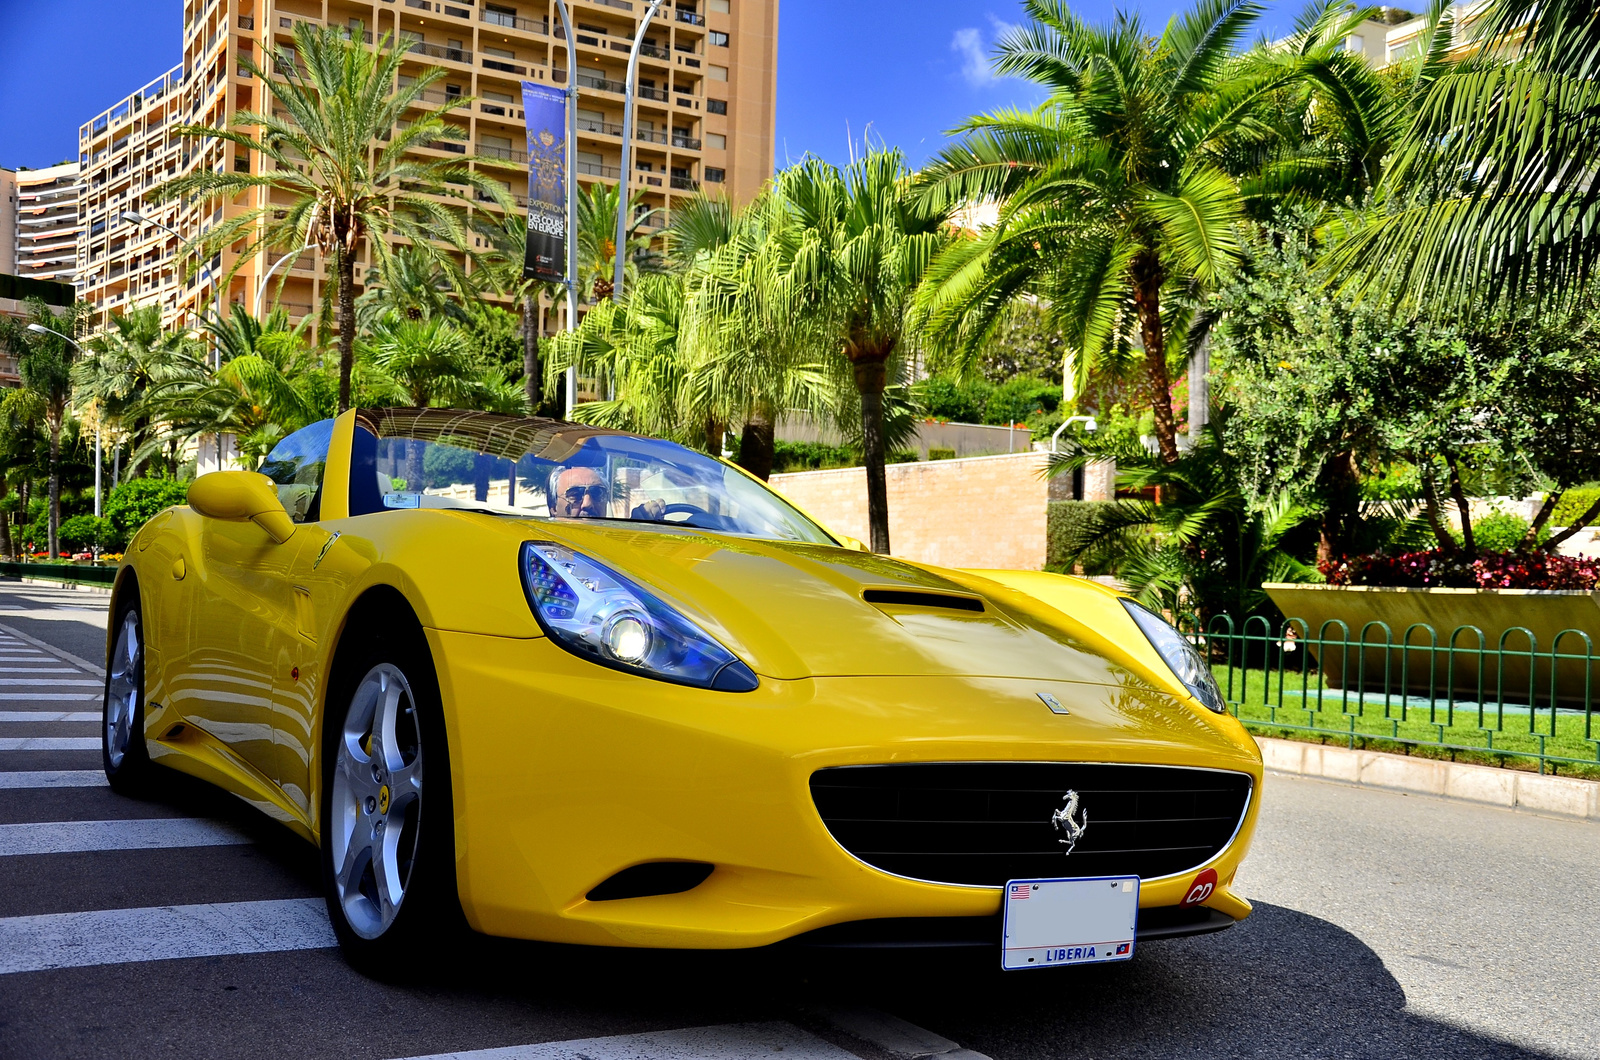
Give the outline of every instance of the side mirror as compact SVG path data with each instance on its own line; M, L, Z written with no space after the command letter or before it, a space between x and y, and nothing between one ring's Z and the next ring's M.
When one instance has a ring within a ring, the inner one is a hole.
M839 534L835 534L840 546L840 547L865 553L870 551L866 544L858 539L845 535Z
M204 517L230 521L251 521L258 525L278 544L288 541L297 527L283 507L273 481L260 473L241 471L218 471L197 478L188 490L188 505Z

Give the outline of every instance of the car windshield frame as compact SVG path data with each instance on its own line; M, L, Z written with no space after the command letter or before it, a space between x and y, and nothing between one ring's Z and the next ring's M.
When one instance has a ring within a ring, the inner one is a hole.
M350 515L419 508L469 510L510 517L680 528L777 541L837 545L839 540L779 494L733 464L667 440L551 419L440 409L360 409L357 414L351 458Z

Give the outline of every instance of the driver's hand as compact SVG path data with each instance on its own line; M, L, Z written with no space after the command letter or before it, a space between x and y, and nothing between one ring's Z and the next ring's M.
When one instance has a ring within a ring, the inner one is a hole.
M665 502L658 498L647 500L634 508L630 517L637 520L661 521L664 516Z

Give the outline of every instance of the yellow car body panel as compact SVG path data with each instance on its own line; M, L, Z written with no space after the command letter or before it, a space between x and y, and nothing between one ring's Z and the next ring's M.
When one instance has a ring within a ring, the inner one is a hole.
M1185 766L1234 771L1251 777L1249 805L1233 839L1208 863L1219 883L1204 904L1237 920L1250 910L1230 885L1253 835L1263 778L1259 749L1235 718L1206 711L1178 682L1110 590L1083 580L1035 572L938 570L834 546L781 543L656 525L514 518L451 510L400 510L350 517L346 499L353 414L335 422L319 522L302 524L280 545L253 522L223 522L180 507L151 520L125 552L117 593L136 575L146 619L146 735L152 759L225 787L314 841L319 838L323 697L343 627L357 599L379 585L400 593L422 624L440 685L453 786L458 893L470 924L491 934L585 944L722 948L763 946L818 927L873 918L995 915L1000 888L921 882L876 869L843 850L822 820L807 786L814 771L831 766L932 762L1085 762ZM623 571L723 643L761 678L752 693L713 692L606 668L575 656L545 636L520 583L517 557L528 540L556 542ZM621 869L656 860L704 861L716 867L704 884L679 894L602 902L584 896ZM981 597L984 611L937 613L864 601L873 587ZM1196 871L1142 882L1140 907L1174 907L1184 900ZM1045 710L1039 693L1052 693L1071 713Z

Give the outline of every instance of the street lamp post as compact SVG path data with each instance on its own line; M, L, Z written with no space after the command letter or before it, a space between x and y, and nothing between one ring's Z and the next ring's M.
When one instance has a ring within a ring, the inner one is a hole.
M663 0L651 0L640 22L630 51L624 88L624 103L620 170L619 177L619 199L614 248L615 261L614 266L613 300L619 302L623 291L625 267L625 253L629 200L628 189L631 177L631 151L633 135L637 67L645 33Z
M166 224L147 217L136 211L121 211L120 219L128 222L156 227L170 234L185 244L189 242L181 233ZM203 267L205 273L210 276L214 285L214 311L219 327L223 320L222 306L223 302L223 292L215 274L208 263ZM215 352L217 364L220 365L220 345Z
M567 246L567 326L569 331L577 327L577 274L578 270L576 181L575 156L578 86L576 81L578 70L575 39L565 0L555 0L565 34L568 60L567 110L564 139ZM570 418L576 395L576 368L569 367L566 374L566 415Z
M315 249L315 244L309 243L293 252L284 255L269 268L262 278L255 301L255 310L254 314L259 320L262 312L264 295L271 277L277 270L293 260L306 251Z

